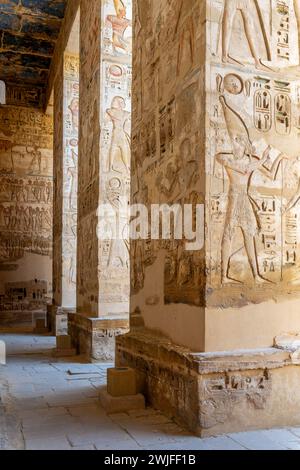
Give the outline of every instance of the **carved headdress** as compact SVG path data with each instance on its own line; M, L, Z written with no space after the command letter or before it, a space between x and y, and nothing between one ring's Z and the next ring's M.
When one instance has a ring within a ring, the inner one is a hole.
M223 95L219 98L222 105L228 132L231 140L233 140L237 137L245 139L249 145L252 145L250 138L249 132L244 122L237 112L230 107L227 103L226 99Z
M114 0L114 4L117 15L122 11L126 10L125 4L124 4L122 0Z

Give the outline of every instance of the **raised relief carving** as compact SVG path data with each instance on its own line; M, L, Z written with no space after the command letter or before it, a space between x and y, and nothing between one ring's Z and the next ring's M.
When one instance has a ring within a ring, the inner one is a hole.
M293 0L264 2L259 0L251 2L229 2L213 0L211 8L213 19L211 24L210 65L211 81L206 85L209 96L209 125L206 170L209 181L209 233L207 237L208 269L208 304L213 306L234 307L265 301L287 291L292 285L292 295L296 295L300 287L299 266L299 186L298 165L299 113L299 74L294 66L299 63L298 33L299 7ZM225 46L225 57L215 53L215 41L220 25ZM255 26L253 41L249 43L251 28L247 22L251 3L252 22ZM241 39L247 37L248 53ZM254 58L254 65L249 59L249 50ZM255 293L251 288L254 282L256 286ZM230 3L234 9L226 11ZM237 56L232 56L231 51L237 51ZM261 40L264 35L268 41ZM224 33L224 21L227 25Z
M28 310L45 307L48 295L52 290L51 279L50 258L52 254L52 218L53 186L51 170L52 162L52 136L53 132L51 119L38 111L28 108L19 108L8 106L0 109L0 283L5 293L0 299L0 310L11 311ZM42 281L27 282L30 264L34 261L38 265L37 272ZM9 278L12 282L8 283Z
M257 1L255 0L225 0L224 7L222 25L222 60L224 64L230 63L228 64L242 65L242 62L234 58L231 52L233 49L231 40L233 31L234 23L237 14L240 13L242 17L244 28L244 33L250 49L251 54L255 62L256 69L265 70L269 69L262 61L258 45L258 37L256 28L260 26L261 33L264 41L269 61L271 59L269 45L262 16ZM255 14L257 10L258 21L254 22Z
M132 26L132 21L127 18L127 9L125 3L121 0L113 0L114 5L115 9L115 14L110 14L106 16L106 24L111 26L112 30L112 41L113 51L115 55L119 55L122 51L130 55L132 48L132 39L127 36L126 38L127 29Z
M264 409L272 389L272 383L269 371L266 370L260 374L256 375L256 373L244 375L245 374L232 373L221 375L214 378L203 379L201 396L203 397L200 403L201 426L205 429L209 429L219 424L223 424L229 419L232 414L234 407L239 404L245 405L252 409Z

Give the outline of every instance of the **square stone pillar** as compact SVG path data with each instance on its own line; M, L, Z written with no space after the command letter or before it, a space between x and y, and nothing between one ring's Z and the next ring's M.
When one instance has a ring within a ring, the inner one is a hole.
M55 127L54 140L54 164L55 182L54 219L54 251L53 255L54 305L51 311L52 315L52 330L55 334L62 329L56 327L55 315L59 315L59 323L61 323L62 315L66 316L62 309L74 309L76 305L77 224L77 176L78 154L78 131L79 109L79 55L64 53L54 86L54 123Z
M148 240L139 240L131 244L131 332L117 340L117 367L128 366L137 369L140 391L146 393L148 400L201 435L281 425L300 424L300 404L298 394L300 379L293 340L280 352L275 337L283 333L300 332L300 204L299 123L300 113L299 32L299 6L297 1L230 0L150 1L135 1L134 18L133 112L132 117L132 201L150 208L154 204L180 205L186 218L185 204L205 204L205 220L198 219L197 235L204 232L205 244L193 251L187 243L188 232L182 240L157 240L150 236Z
M125 234L128 223L128 207L130 191L130 145L131 77L131 2L126 2L93 0L88 2L82 2L81 11L80 46L81 59L80 76L79 184L78 197L78 254L77 277L77 316L72 316L71 334L79 352L89 355L91 351L99 351L96 355L92 355L91 359L101 359L100 350L104 359L112 359L115 347L114 340L116 335L127 330L129 315L129 241ZM114 235L116 229L122 236L119 240ZM123 29L120 34L120 23Z

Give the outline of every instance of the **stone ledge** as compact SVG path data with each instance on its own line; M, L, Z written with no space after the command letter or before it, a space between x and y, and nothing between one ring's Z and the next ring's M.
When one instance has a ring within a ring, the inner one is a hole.
M97 318L91 318L79 313L75 313L71 311L67 311L69 320L69 322L75 321L76 323L80 323L82 329L87 331L94 332L98 330L102 330L122 328L129 328L129 319L124 316L116 316Z
M283 367L292 364L291 357L292 351L284 351L273 348L254 350L241 350L226 352L202 353L194 353L187 349L174 344L167 338L145 329L134 330L127 335L122 336L118 338L118 346L131 349L131 345L138 350L142 346L143 356L149 356L150 359L157 358L161 362L166 362L166 364L171 364L175 367L184 368L197 373L207 374L217 372L258 369Z
M115 338L119 335L127 333L129 328L129 318L124 318L124 316L116 316L97 318L89 318L81 314L69 312L68 315L68 330L72 340L72 346L76 348L78 354L85 355L87 359L92 362L97 361L113 361L115 356Z
M137 380L137 391L144 394L148 402L168 415L175 418L179 423L198 435L203 437L232 432L273 427L300 425L300 369L290 351L283 351L273 348L260 350L207 353L195 353L173 344L166 338L145 329L138 329L117 338L116 367L130 367L136 370Z

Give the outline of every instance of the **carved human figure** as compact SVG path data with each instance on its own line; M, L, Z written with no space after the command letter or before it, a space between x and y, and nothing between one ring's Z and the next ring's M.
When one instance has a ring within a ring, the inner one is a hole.
M78 171L77 166L78 156L76 153L74 149L71 150L72 159L72 163L73 164L68 167L67 173L70 178L70 182L71 182L70 186L69 199L69 209L72 210L76 210L77 208L76 193L77 195L77 187Z
M243 65L230 55L230 48L234 21L237 13L240 12L242 16L244 25L245 33L250 49L252 55L255 61L255 65L257 69L266 70L270 70L270 68L263 64L259 53L259 49L257 37L257 31L256 31L253 19L253 12L256 11L257 6L254 0L225 0L223 16L222 33L222 61L225 63L229 63ZM260 28L264 28L262 24Z
M129 26L132 26L132 21L126 18L126 9L125 5L122 0L114 0L114 4L116 12L116 15L107 15L106 21L111 24L113 32L112 42L114 50L122 49L128 53L131 53L131 45L130 41L126 40L124 37L125 32Z
M42 157L41 151L39 151L36 147L32 147L31 151L27 146L26 150L32 157L29 168L29 171L32 172L32 171L39 174L41 173Z
M248 192L252 174L263 166L269 157L269 147L260 160L252 155L252 144L250 140L248 130L239 115L228 106L225 98L221 95L220 100L222 105L228 131L232 145L232 153L221 153L216 156L217 160L226 170L229 180L228 204L225 224L225 228L222 243L222 284L240 282L230 277L230 261L233 254L233 243L237 229L240 228L242 232L247 255L254 279L258 283L268 282L260 275L257 261L255 237L258 233L259 229L259 222L256 215L254 207L255 203L251 198Z
M300 200L300 157L298 157L295 162L293 166L292 171L294 176L298 181L298 185L297 189L295 193L289 201L284 209L284 212L288 213L290 211L294 208L296 207Z
M120 157L123 164L127 171L130 172L130 137L127 133L125 129L126 124L129 119L130 121L130 112L125 110L126 106L125 99L119 96L115 96L112 101L111 108L107 110L107 114L111 120L113 124L113 129L110 149L109 154L109 171L115 171L120 172L120 170L114 166L116 160Z
M78 133L79 125L79 99L77 98L73 98L68 108L69 108L70 111L72 116L72 123L73 131L75 132L77 131Z

